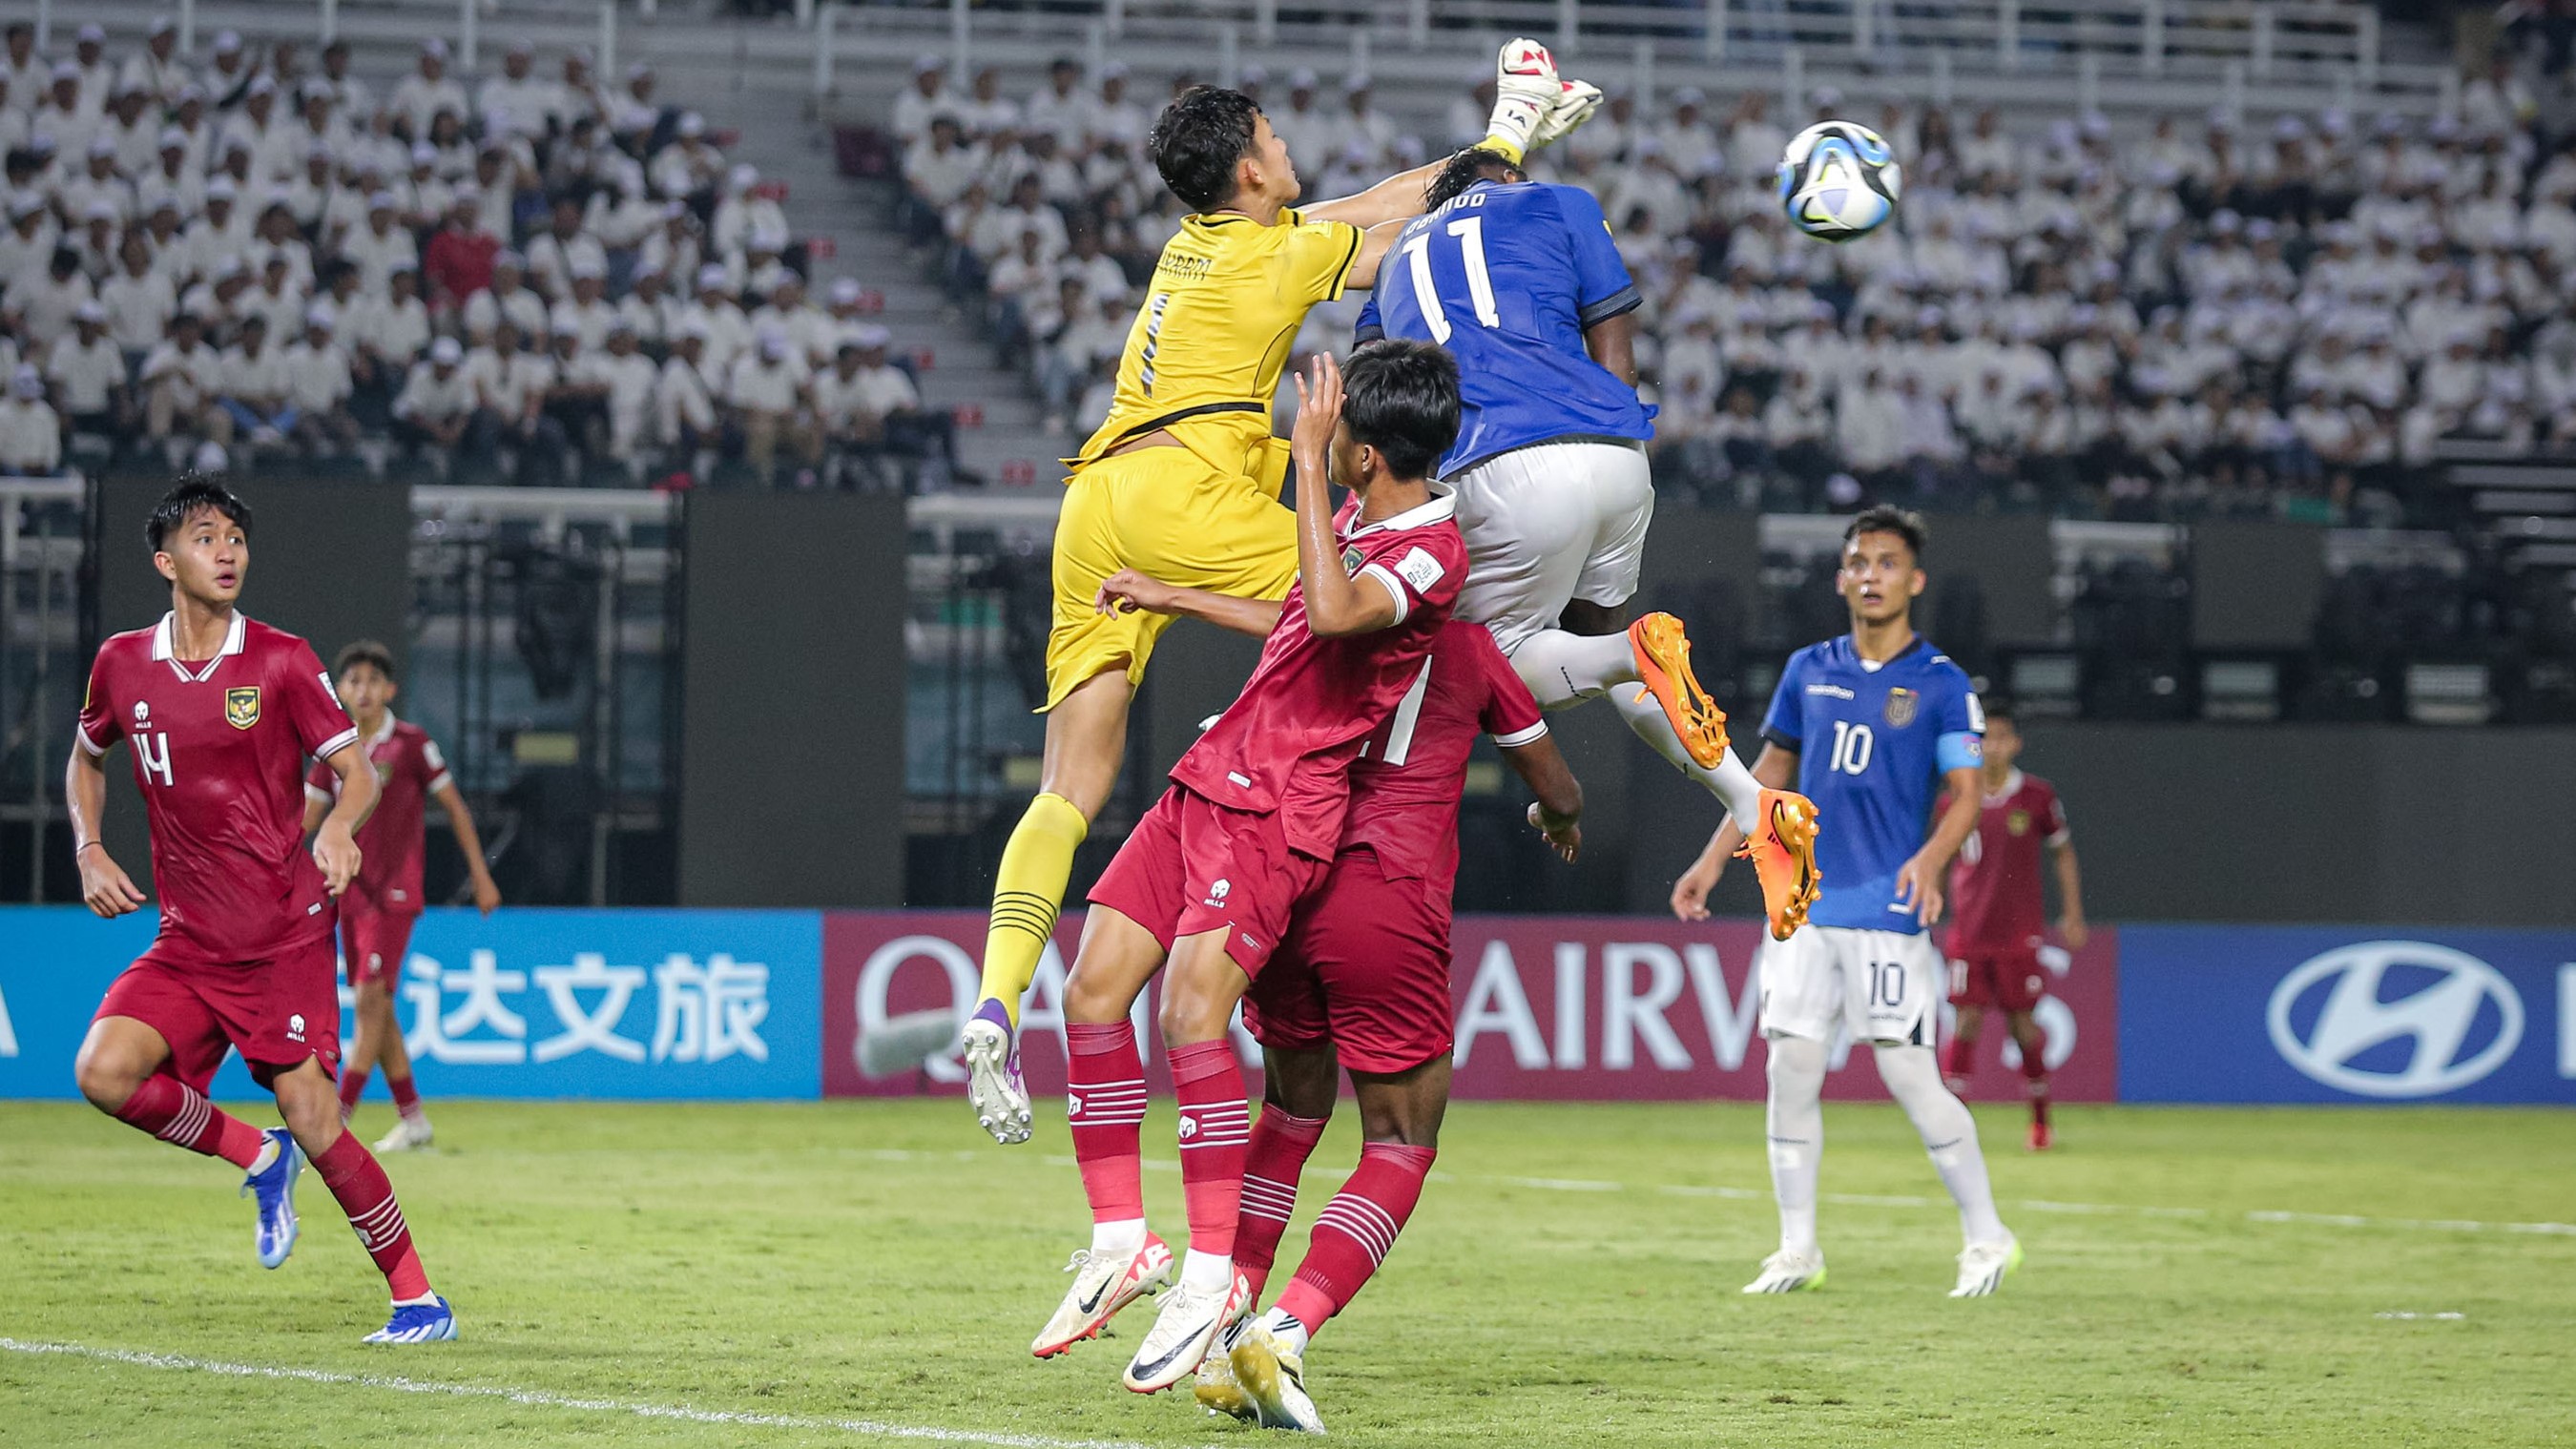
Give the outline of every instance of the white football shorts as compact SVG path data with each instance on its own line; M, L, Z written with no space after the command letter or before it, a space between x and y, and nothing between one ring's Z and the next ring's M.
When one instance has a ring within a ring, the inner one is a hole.
M1654 501L1648 459L1641 443L1593 439L1543 443L1503 453L1445 481L1456 491L1456 518L1469 554L1468 574L1455 609L1456 617L1486 624L1508 658L1533 634L1556 627L1567 604L1576 599L1607 607L1625 603L1635 592Z
M1934 1046L1946 965L1929 934L1809 925L1801 926L1787 941L1763 940L1755 956L1760 983L1760 1028L1766 1036L1796 1037L1830 1044L1838 1020L1854 1042Z

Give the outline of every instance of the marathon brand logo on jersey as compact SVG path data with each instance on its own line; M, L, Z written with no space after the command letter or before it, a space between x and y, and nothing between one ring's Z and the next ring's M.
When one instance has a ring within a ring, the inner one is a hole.
M1915 691L1901 687L1892 687L1889 692L1883 710L1884 719L1891 728L1904 729L1916 719L1920 706L1920 695Z
M224 714L226 721L236 729L247 730L256 725L261 715L261 689L257 686L241 686L227 689L224 698Z
M2576 937L2564 932L2447 929L2394 935L2365 928L2159 926L2123 932L2121 1097L2139 1101L2576 1103Z

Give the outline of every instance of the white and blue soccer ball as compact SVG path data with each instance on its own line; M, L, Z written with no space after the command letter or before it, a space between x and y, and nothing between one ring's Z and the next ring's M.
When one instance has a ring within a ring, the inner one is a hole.
M1818 123L1797 134L1789 143L1777 173L1778 192L1787 220L1798 230L1825 241L1839 243L1863 236L1884 224L1894 215L1902 187L1901 169L1884 139L1872 130L1854 122L1835 120Z

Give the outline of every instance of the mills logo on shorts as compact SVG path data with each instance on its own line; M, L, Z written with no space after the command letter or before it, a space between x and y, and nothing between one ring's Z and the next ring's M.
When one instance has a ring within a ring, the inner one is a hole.
M1919 712L1920 696L1916 691L1901 687L1892 687L1889 692L1883 710L1885 721L1892 728L1904 728L1913 722Z
M243 686L227 689L224 699L224 713L226 721L237 729L247 730L258 722L261 712L261 689L257 686Z

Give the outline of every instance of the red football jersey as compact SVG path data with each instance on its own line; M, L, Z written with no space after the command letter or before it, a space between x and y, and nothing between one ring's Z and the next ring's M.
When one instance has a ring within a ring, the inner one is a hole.
M418 915L423 908L422 887L426 808L429 797L451 784L451 777L437 745L419 725L397 720L389 711L381 728L362 745L379 779L380 793L376 807L355 838L363 854L361 870L343 899L343 906L400 915ZM308 795L327 802L335 799L342 783L336 772L317 759L305 782Z
M2061 803L2051 783L2016 770L2008 776L2001 791L1985 796L1977 828L1966 840L1951 869L1950 896L1953 921L1948 940L1949 954L2025 948L2042 940L2047 928L2041 874L2042 846L2064 844L2071 838Z
M101 756L121 737L129 742L135 777L147 807L163 938L182 941L210 963L261 961L330 930L334 919L322 874L302 842L304 757L329 755L357 737L318 658L303 639L237 615L215 659L186 664L172 656L172 621L111 636L97 653L78 726L81 744Z
M1412 683L1457 598L1467 567L1466 548L1453 520L1454 498L1439 492L1430 502L1376 523L1357 525L1355 507L1346 505L1336 522L1344 545L1343 562L1355 575L1376 578L1396 596L1399 620L1383 630L1339 638L1318 638L1309 629L1301 585L1292 585L1257 665L1240 696L1175 765L1171 779L1214 803L1245 811L1281 814L1287 842L1302 855L1329 860L1340 837L1349 793L1349 766L1369 734L1388 718Z
M1350 771L1351 792L1341 848L1370 845L1388 877L1414 877L1436 882L1444 899L1454 881L1459 856L1458 816L1466 771L1477 735L1490 734L1504 747L1528 744L1548 733L1541 710L1484 625L1453 619L1445 625L1390 718L1368 739Z

